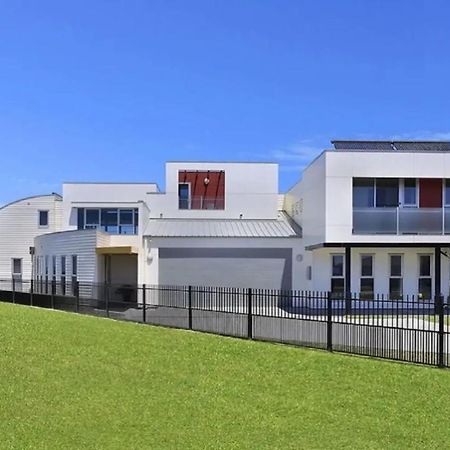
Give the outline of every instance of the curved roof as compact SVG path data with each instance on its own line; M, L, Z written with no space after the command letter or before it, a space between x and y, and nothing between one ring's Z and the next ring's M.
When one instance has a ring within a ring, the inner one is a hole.
M57 197L58 199L62 199L62 197L60 194L54 193L50 193L52 194L47 194L37 195L26 197L13 201L2 206L0 206L0 210L4 209L10 206L20 202L37 198L44 197Z

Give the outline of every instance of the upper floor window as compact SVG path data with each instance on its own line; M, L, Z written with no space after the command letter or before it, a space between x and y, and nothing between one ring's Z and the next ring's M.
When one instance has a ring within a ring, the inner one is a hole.
M38 217L39 227L48 227L49 225L49 212L46 210L40 210L38 213Z
M445 206L450 206L450 179L446 179L445 181L444 190L444 196Z
M115 234L123 234L132 235L138 233L138 224L139 220L138 209L134 208L79 208L77 213L78 219L78 229L99 229L108 233Z
M404 179L403 184L403 205L406 206L417 206L418 202L418 192L416 179L410 178L408 179Z
M353 207L374 207L374 196L375 192L374 185L374 178L353 178Z
M179 183L178 187L179 205L179 209L190 209L190 185L187 183Z
M376 181L376 207L397 207L399 203L399 180L390 178L377 178Z

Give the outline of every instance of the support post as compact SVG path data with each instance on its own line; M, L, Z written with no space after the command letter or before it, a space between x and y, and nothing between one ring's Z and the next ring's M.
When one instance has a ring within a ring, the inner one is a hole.
M143 284L142 287L143 291L142 296L142 300L143 306L142 304L143 309L143 313L142 318L143 323L146 323L146 284Z
M332 347L332 293L328 291L327 296L327 350L331 352L333 350Z
M436 246L435 248L434 259L434 291L435 299L437 299L442 294L441 290L441 246Z
M248 338L251 339L253 338L253 332L252 303L252 289L250 288L249 287L247 297L248 295Z
M15 303L15 280L16 279L12 278L12 302Z
M52 279L51 286L51 308L54 309L54 299L56 287L56 283L55 280Z
M192 330L192 287L190 284L188 287L188 329L191 330Z
M109 306L110 287L110 285L109 284L105 284L105 291L106 296L105 301L106 314L108 318L110 317Z
M345 258L344 271L345 277L344 281L345 301L345 314L351 314L351 301L352 303L351 294L351 246L346 245L345 248Z

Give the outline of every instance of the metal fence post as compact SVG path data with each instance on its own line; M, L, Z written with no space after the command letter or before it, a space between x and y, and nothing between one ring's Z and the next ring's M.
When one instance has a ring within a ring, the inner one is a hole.
M15 280L16 279L12 278L12 302L15 303Z
M31 279L30 286L30 306L33 306L33 294L34 288L33 279Z
M249 288L247 293L248 299L248 338L251 339L253 338L253 332L252 303L252 290L253 289Z
M77 314L79 312L80 300L80 295L79 282L77 279L75 282L75 296L76 306L76 310Z
M190 284L188 287L188 326L189 330L192 330L192 287Z
M110 288L110 284L105 284L106 290L106 304L105 302L106 314L109 319L110 314L109 311L109 300Z
M55 280L52 280L51 285L51 308L54 309L54 299L56 287L56 283Z
M444 367L444 310L443 295L436 295L435 307L437 306L439 318L438 333L438 367Z
M143 323L146 323L146 284L143 284L142 287L143 291L142 295L143 311L142 319Z
M332 345L332 296L331 292L328 292L327 295L327 348L328 352L333 350Z

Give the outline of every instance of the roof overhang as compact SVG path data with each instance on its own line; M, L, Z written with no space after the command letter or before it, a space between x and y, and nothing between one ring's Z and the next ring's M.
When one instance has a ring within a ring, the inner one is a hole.
M306 248L304 249L310 251L323 248L414 248L433 247L431 248L440 247L450 247L450 242L447 243L443 242L417 242L413 243L409 242L398 243L394 242L378 242L374 243L362 242L326 242L324 243L315 244L304 247Z
M106 247L96 247L96 253L99 255L137 255L139 250L135 247L131 246L108 246Z

